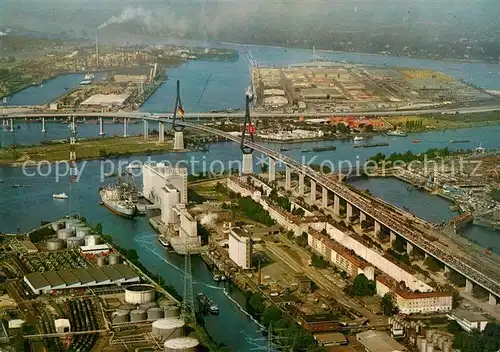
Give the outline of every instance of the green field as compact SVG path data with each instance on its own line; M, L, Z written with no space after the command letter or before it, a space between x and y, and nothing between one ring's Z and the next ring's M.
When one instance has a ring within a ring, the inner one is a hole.
M492 111L494 112L489 112L469 114L456 114L421 116L411 116L389 117L385 118L386 121L393 125L401 128L406 131L410 132L414 131L437 130L464 128L493 124L500 124L500 111Z
M155 138L146 141L141 137L114 137L85 141L81 141L76 144L77 160L105 158L108 157L125 157L136 154L143 154L147 155L167 152L172 149L172 142L168 142L164 144L158 144ZM70 147L68 143L43 145L35 146L0 149L0 164L5 164L22 163L26 161L40 161L44 160L52 162L58 161L69 160L69 155Z

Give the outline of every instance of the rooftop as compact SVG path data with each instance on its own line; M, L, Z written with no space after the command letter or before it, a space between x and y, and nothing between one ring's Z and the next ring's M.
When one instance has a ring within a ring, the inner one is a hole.
M357 334L357 340L365 347L366 351L371 352L387 352L406 351L407 349L402 345L393 339L385 332L370 330Z
M450 313L450 316L452 316L459 319L463 319L468 321L471 322L476 322L487 321L486 317L485 317L481 314L474 312L463 310L455 310Z

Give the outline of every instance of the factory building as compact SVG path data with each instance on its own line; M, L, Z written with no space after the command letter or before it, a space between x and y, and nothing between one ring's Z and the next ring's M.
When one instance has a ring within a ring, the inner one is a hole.
M177 218L174 209L179 203L180 199L180 195L179 190L177 190L172 184L168 184L161 188L160 192L161 200L162 200L161 205L161 219L164 224L172 224L176 223Z
M71 270L38 272L31 273L24 276L24 281L31 289L36 294L49 293L54 290L85 288L91 286L116 285L120 285L124 283L132 283L141 281L139 277L131 268L123 264L116 265L102 268L80 268Z
M407 348L402 345L395 340L390 337L386 332L371 330L357 334L356 337L357 341L362 344L366 352L400 352L407 351Z
M188 174L186 168L168 166L163 163L157 163L154 162L143 165L143 196L155 204L162 204L162 194L161 189L169 184L179 191L179 202L187 205L187 178Z
M250 234L239 228L234 228L230 230L229 239L229 255L230 259L234 261L238 266L244 269L250 269L252 266L252 241L250 237Z
M474 312L462 310L456 310L449 313L448 316L451 319L456 321L465 331L470 333L473 330L483 331L486 327L488 321L484 315Z

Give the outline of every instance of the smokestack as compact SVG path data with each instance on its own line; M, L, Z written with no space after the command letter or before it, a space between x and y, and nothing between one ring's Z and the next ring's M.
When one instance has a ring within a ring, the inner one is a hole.
M97 60L97 65L99 65L99 28L97 28L96 32L96 36L95 43L96 47L95 49Z

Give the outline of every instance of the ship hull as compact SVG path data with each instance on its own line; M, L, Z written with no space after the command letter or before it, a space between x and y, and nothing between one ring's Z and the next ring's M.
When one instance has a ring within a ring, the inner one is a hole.
M125 207L109 201L107 200L103 197L101 197L102 204L112 212L118 215L125 217L130 218L134 216L134 208L132 207Z

